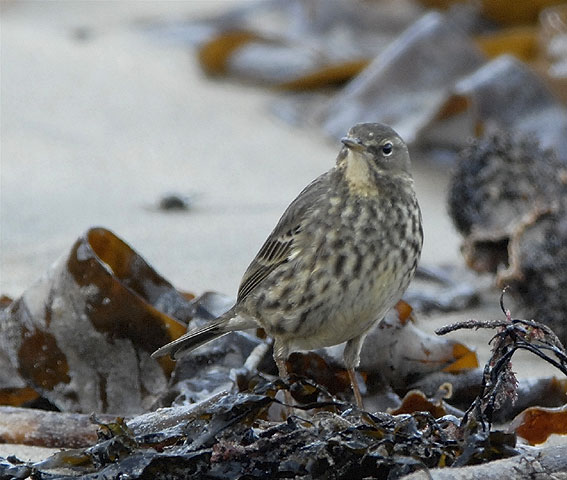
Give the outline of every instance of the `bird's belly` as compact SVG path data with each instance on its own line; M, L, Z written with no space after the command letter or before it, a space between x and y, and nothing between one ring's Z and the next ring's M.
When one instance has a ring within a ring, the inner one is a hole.
M379 319L375 317L367 317L362 323L359 316L355 323L350 315L338 311L335 315L327 317L323 322L324 326L324 330L319 331L314 335L294 336L289 342L292 346L292 350L307 350L321 348L336 345L345 342L362 334Z
M317 311L312 311L309 320L303 323L289 339L289 343L297 350L304 350L320 348L339 344L357 337L367 332L370 328L384 317L388 310L394 306L401 296L399 282L392 280L386 271L380 277L370 284L362 285L342 293L342 300L337 306L335 302L327 302L326 305L336 305L333 309L322 307ZM341 296L337 291L337 298Z

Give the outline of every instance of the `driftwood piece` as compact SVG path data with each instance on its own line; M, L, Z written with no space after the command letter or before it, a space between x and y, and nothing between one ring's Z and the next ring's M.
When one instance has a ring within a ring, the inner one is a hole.
M0 407L0 443L8 443L47 447L59 447L72 448L85 447L91 445L97 441L97 433L98 426L92 422L90 415L83 414L67 413L12 407ZM100 415L100 419L108 421L114 420L115 416L105 415Z
M520 480L524 479L543 480L567 480L567 444L539 449L530 449L518 456L495 461L480 465L453 468L437 469L415 472L403 477L403 480L494 480L511 479Z
M26 408L0 406L0 443L7 443L54 448L72 448L87 447L97 442L97 431L100 426L99 422L114 422L117 416L97 414L95 422L92 415L49 411ZM137 416L126 423L135 435L143 435L174 427L184 421L189 420L206 413L214 402L227 395L227 392L221 392L197 404L179 407L162 408L152 412Z

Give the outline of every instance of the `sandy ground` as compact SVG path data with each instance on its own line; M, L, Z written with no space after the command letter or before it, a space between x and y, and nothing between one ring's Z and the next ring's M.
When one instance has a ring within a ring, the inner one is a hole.
M178 20L228 8L238 2L198 1L5 1L1 4L1 114L0 293L17 297L60 256L66 254L77 237L91 226L99 225L111 229L176 286L198 294L211 289L235 296L242 273L286 206L308 182L333 164L338 146L315 131L298 129L279 122L267 112L274 93L225 81L211 81L203 76L188 45L162 37L146 28L147 20ZM459 240L446 214L445 201L448 169L414 155L414 173L424 217L425 239L423 264L460 263ZM194 196L193 208L185 213L165 213L156 209L160 197L170 191ZM517 368L522 375L541 374L540 365L527 358ZM486 359L487 349L481 346L487 335L467 337ZM499 315L497 305L481 313L494 318ZM455 318L468 318L480 312L459 313ZM425 326L432 330L436 321Z

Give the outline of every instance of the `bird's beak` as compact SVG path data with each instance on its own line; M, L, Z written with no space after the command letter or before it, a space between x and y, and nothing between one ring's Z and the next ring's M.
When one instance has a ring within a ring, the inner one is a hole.
M347 147L352 150L359 151L363 149L363 146L358 139L350 137L343 137L342 139L341 137L341 142Z

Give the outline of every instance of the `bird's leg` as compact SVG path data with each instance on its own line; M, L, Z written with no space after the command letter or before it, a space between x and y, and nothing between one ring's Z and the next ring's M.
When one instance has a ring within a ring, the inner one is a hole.
M358 407L358 408L363 409L363 405L362 398L356 377L356 373L354 369L355 368L350 368L346 371L348 372L349 379L351 383L351 387L353 391L356 403Z
M356 376L355 368L360 364L360 353L366 334L365 332L364 334L349 340L346 344L343 355L344 362L346 366L357 406L361 409L363 409L363 404Z
M285 360L277 359L276 362L278 369L280 378L285 381L287 378L288 374ZM291 396L289 389L285 389L284 392L285 402L288 406L288 414L291 414L293 402L293 398Z
M288 373L286 365L286 362L288 354L288 350L287 346L280 341L274 338L273 351L273 356L278 369L278 373L280 378L285 381L288 377ZM292 408L293 400L290 393L287 388L284 392L285 402L287 405L287 410L288 416L292 414L293 410Z

